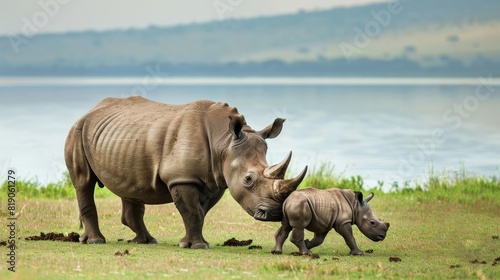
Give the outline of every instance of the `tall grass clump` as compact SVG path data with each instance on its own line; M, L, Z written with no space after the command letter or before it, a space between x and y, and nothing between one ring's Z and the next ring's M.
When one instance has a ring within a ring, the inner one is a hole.
M335 172L335 166L331 163L327 163L323 162L318 165L314 166L308 173L302 182L299 186L299 188L312 187L319 189L339 188L342 189L350 189L358 191L364 191L364 182L361 176L352 176L347 178L343 176L345 171L338 173Z
M433 165L429 169L426 178L423 182L417 181L413 182L413 188L411 182L405 182L401 188L397 182L393 182L390 192L397 195L412 195L420 201L434 199L446 201L467 203L471 203L483 200L490 200L500 202L500 180L495 176L487 177L467 171L462 164L459 169L454 171L447 171L435 172Z
M36 178L28 180L17 178L15 186L16 190L16 197L21 198L50 199L71 199L76 198L76 193L68 172L64 172L62 179L56 182L52 182L45 184L40 183ZM96 184L95 197L108 197L114 195L106 188L99 188ZM0 188L1 193L7 193L8 182L4 181Z

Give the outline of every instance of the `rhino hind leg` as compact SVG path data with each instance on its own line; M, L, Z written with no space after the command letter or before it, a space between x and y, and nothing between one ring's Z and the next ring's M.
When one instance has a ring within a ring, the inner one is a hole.
M105 243L105 239L99 229L97 211L94 199L94 191L96 183L98 180L95 174L87 161L81 141L82 137L81 133L81 129L77 129L73 127L70 132L66 141L65 148L65 159L69 174L75 188L80 214L80 221L84 226L84 232L80 238L80 242L84 244L98 244Z
M86 187L77 186L76 191L78 203L80 210L80 219L84 226L84 232L79 239L81 243L86 244L102 244L106 242L104 237L100 231L99 227L98 222L97 210L95 205L94 196L93 198L94 192L95 182L93 182L91 188L90 186Z
M202 231L204 223L205 214L205 210L200 203L200 193L199 188L195 185L185 185L179 185L173 186L170 190L174 203L179 212L180 213L184 223L186 233L179 243L180 248L204 249L208 249L210 244L203 238Z
M315 233L313 239L304 241L307 248L310 249L311 249L318 246L322 244L328 232L324 232L326 233Z
M157 244L158 242L155 238L151 236L146 227L143 219L145 211L145 207L143 203L138 203L122 198L122 216L121 220L123 224L127 226L136 233L136 237L131 241L133 242L143 244Z
M312 253L311 252L307 247L304 240L304 228L293 228L292 233L290 240L290 241L298 247L299 251L300 254L305 255L309 255Z

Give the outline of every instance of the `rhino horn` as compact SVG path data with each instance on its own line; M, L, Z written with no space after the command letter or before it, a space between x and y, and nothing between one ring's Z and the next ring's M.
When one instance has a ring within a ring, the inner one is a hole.
M292 152L290 151L285 159L281 162L277 164L267 167L264 171L264 176L271 179L284 179L285 174L292 156Z
M373 192L369 194L364 200L365 203L367 203L374 197L374 193Z
M282 180L276 180L273 185L274 189L274 193L276 198L281 201L284 201L288 195L292 192L297 189L297 188L304 178L307 172L307 165L302 172L297 176L294 178L286 180L280 179Z

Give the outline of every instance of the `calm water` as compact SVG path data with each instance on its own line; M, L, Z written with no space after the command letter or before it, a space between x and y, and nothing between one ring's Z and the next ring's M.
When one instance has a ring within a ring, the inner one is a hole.
M254 129L261 129L278 117L286 118L285 126L280 136L269 140L268 162L272 164L282 160L289 150L293 151L292 170L295 175L306 164L313 167L323 162L333 163L338 173L345 172L346 176L361 175L368 185L376 185L378 180L386 181L386 188L392 181L425 180L429 167L433 165L435 170L450 173L456 172L462 164L469 171L489 176L500 176L500 84L499 80L460 79L256 79L171 79L158 83L143 84L144 78L86 79L5 79L0 79L1 136L0 141L0 170L4 175L9 167L15 167L19 176L28 179L37 178L40 182L56 181L65 169L63 147L68 130L75 121L105 97L123 97L138 94L160 102L181 104L200 99L207 99L226 102L237 107Z

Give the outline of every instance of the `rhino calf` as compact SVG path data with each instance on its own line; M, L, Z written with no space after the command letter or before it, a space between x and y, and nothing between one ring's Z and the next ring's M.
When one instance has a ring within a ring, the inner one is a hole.
M283 244L292 230L292 234L290 241L296 245L299 249L301 254L311 254L310 249L322 244L329 231L333 228L343 237L350 250L350 255L364 255L363 251L358 248L352 232L352 225L355 224L365 236L376 242L384 240L390 224L377 218L370 208L368 202L374 197L373 192L364 199L362 193L343 189L334 189L320 190L312 188L307 188L292 192L283 204L283 216L282 225L275 234L276 244L270 253L277 254L281 254ZM314 236L312 240L304 240L304 229L314 232Z

